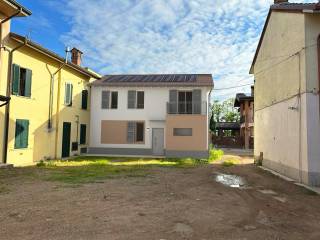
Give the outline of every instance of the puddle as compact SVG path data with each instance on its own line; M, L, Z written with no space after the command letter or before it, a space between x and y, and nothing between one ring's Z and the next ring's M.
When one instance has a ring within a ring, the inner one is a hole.
M246 182L242 177L234 175L231 175L218 173L215 178L216 182L220 183L226 186L233 188L242 188L246 186Z

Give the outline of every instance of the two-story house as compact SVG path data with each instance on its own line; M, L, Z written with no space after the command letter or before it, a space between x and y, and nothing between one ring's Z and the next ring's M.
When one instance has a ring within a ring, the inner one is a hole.
M91 122L89 154L118 155L133 155L177 157L208 157L209 142L208 129L208 110L211 91L213 87L213 80L210 74L169 74L167 75L108 75L91 84Z
M319 96L320 70L320 3L290 3L285 0L275 0L269 11L252 65L250 72L255 77L255 92L254 96L255 108L255 145L254 156L265 166L305 184L320 186L320 100Z
M244 147L246 149L253 149L254 141L254 88L252 85L251 90L251 94L238 93L236 96L235 100L234 107L238 108L240 113L240 135L243 139Z
M91 80L100 78L96 74L81 66L81 51L74 48L70 52L72 61L68 61L69 57L64 58L28 39L11 32L3 41L5 49L2 53L1 71L0 94L12 100L8 104L0 109L0 144L1 162L13 164L16 166L31 165L41 160L61 158L79 154L86 151L88 141L90 117L89 108L90 89L88 85Z

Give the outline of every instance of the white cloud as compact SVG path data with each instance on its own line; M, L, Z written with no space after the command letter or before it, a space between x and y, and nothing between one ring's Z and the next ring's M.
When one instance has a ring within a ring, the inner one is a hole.
M161 0L98 0L94 1L80 0L70 0L65 3L65 12L71 22L71 31L60 39L69 45L76 46L85 52L85 64L99 71L103 74L124 73L210 73L214 76L216 89L252 83L252 77L248 73L256 46L262 29L269 6L274 1L270 0ZM250 86L223 91L214 91L215 98L222 99L234 96L239 91L250 92Z

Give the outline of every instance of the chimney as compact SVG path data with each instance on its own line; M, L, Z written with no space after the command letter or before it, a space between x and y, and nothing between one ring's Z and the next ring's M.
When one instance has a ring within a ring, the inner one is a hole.
M82 52L76 48L73 48L71 51L72 55L71 57L71 61L72 63L80 66L81 64L82 56L83 52Z
M274 4L286 3L290 2L287 0L274 0Z

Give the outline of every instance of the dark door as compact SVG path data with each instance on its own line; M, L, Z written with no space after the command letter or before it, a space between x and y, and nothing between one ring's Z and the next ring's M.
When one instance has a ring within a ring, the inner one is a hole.
M69 157L70 155L70 141L71 127L71 123L69 122L64 122L63 125L62 146L62 158Z

